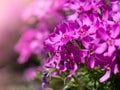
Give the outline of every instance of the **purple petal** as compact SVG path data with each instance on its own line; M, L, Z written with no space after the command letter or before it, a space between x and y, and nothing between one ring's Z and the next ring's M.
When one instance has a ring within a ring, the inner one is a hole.
M56 68L61 71L66 71L67 70L67 66L65 65L69 64L64 62L66 61L63 61L63 65L61 65L61 60L60 58L57 62Z
M73 70L71 70L69 75L67 76L70 77L74 74L75 74L75 72L77 69L77 64L75 62L74 65Z
M52 34L54 35L51 35L50 39L48 39L48 42L46 39L46 43L47 42L51 44L53 44L59 41L60 41L61 37L61 35L56 34Z
M98 44L100 45L96 48L95 53L100 54L102 54L107 48L107 44L105 43L101 43L103 44Z
M79 56L80 60L80 63L85 63L85 57L87 56L88 50L83 49L85 50L81 49L80 52Z
M27 51L22 52L19 57L18 59L18 63L21 64L26 63L24 62L28 61L29 57L30 57L31 53L29 50L25 50Z
M119 72L118 65L117 63L115 66L114 64L114 71L113 69L114 74L117 74Z
M114 38L116 38L119 34L120 36L120 28L118 26L114 26L112 30L111 31L111 37Z
M117 74L119 71L117 61L114 61L111 67L114 74Z
M78 13L74 13L74 14L68 16L67 19L68 20L73 20L73 21L77 19L78 15Z
M82 43L86 49L89 49L90 47L90 43L84 40L82 40Z
M115 41L115 45L119 47L120 47L120 39L116 39Z
M57 66L57 69L61 71L66 71L68 69L64 66L59 66L61 65Z
M106 41L108 39L108 35L104 29L103 28L99 28L96 33L97 38L99 38Z
M102 13L102 17L103 15L102 19L104 20L108 20L109 15L108 17L109 14L107 10L103 10Z
M83 20L83 25L85 25L90 26L92 22L88 16L87 15L83 15L83 18L81 15L81 17Z
M118 23L119 23L120 16L120 12L116 12L118 13L113 13L112 16L113 20Z
M115 46L111 45L108 47L108 51L107 56L112 56L112 55L115 51L116 50Z
M106 74L105 72L104 76L102 76L99 80L101 83L109 79L111 72L109 69L107 72L106 70Z
M94 68L95 64L95 61L93 56L92 56L88 57L88 59L87 64L88 68Z

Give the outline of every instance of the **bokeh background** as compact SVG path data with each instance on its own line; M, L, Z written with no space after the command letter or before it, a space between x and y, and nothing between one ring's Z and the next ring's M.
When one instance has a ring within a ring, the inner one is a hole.
M21 20L21 16L25 8L30 4L32 0L0 0L0 90L33 90L34 87L34 90L39 90L36 88L39 88L38 82L34 81L26 81L23 77L23 72L24 72L23 68L20 68L24 66L22 66L18 64L16 59L17 59L18 56L13 49L15 44L18 40L21 34L21 28L26 24Z

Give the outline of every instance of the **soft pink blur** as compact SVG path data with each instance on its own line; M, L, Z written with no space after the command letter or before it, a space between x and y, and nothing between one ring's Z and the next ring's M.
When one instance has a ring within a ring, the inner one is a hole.
M22 26L22 22L20 18L24 8L28 5L30 1L33 1L31 0L0 0L0 66L6 65L8 63L14 60L10 59L14 56L13 47L17 39L19 34L20 28Z
M26 20L32 16L32 15L37 17L37 19L41 19L42 18L52 16L50 15L56 12L54 11L60 9L60 6L61 8L64 4L63 3L67 0L33 0L35 1L31 4L30 5L27 9L26 7L26 9L22 17L23 17L24 20Z

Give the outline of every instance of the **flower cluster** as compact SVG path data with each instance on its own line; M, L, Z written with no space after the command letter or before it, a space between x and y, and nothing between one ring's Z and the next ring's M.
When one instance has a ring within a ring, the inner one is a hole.
M33 54L41 58L40 59L40 65L38 69L41 71L43 70L42 79L42 89L44 90L44 88L49 82L48 83L48 78L61 76L61 74L63 74L69 78L73 77L74 79L76 73L80 73L81 75L80 69L83 65L89 69L93 70L97 67L98 67L105 72L103 76L99 79L99 82L104 82L110 78L112 72L115 76L119 71L119 67L120 67L119 63L120 57L120 1L118 0L35 0L25 11L21 18L26 21L29 25L30 24L24 32L15 47L15 51L20 54L18 61L21 65L22 64L28 61L29 57ZM36 76L35 72L36 70L36 65L35 68L29 69L25 72L25 77L30 76L27 80L31 79L32 81ZM54 26L56 26L59 22L60 24L56 27ZM60 22L63 20L64 20L61 24ZM55 28L53 32L53 27ZM48 52L48 56L47 58L47 54ZM43 65L42 67L40 66Z
M93 69L95 67L100 67L101 69L106 71L105 75L102 76L98 81L103 82L109 79L111 73L117 74L119 71L118 59L120 56L120 8L119 4L120 4L119 0L72 0L68 0L68 1L65 5L65 10L68 10L72 12L72 14L68 16L67 21L62 22L61 24L56 27L54 31L45 42L48 51L51 55L50 56L46 62L43 67L46 68L56 68L57 72L63 72L67 71L69 72L68 77L71 77L77 70L79 65L81 64L85 64L89 69Z

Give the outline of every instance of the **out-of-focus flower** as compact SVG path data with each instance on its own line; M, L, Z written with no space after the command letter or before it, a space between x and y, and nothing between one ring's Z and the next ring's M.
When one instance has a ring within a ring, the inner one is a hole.
M65 0L66 1L56 0L37 0L33 1L29 7L25 10L23 14L22 19L28 21L28 23L30 19L30 23L31 23L33 24L29 27L28 25L28 30L25 31L21 37L19 41L15 47L15 51L20 54L20 58L19 56L18 61L20 63L25 63L32 54L37 54L35 55L41 56L41 53L43 56L43 52L42 51L44 47L44 41L48 36L51 31L54 31L52 30L64 17L60 11L58 10L62 10L62 8L64 4L67 1ZM31 21L30 17L35 17L36 19L34 20L38 22ZM34 25L34 27L31 26ZM57 18L58 20L55 19Z
M36 68L34 67L29 67L31 68L27 68L24 72L23 78L28 81L35 80L37 78L36 73Z
M26 62L32 54L40 55L42 52L44 46L43 45L43 41L47 38L48 34L48 32L47 31L43 31L43 32L39 30L33 30L35 29L31 30L33 29L28 29L28 30L24 32L18 43L17 43L15 47L15 51L20 54L19 59L18 57L18 62L21 63L21 64Z
M36 18L39 20L42 18L49 17L55 13L58 11L56 10L60 10L63 6L66 1L67 0L61 1L63 0L36 0L33 2L32 3L30 6L30 7L27 8L24 13L22 17L23 17L24 21L25 20L31 17L32 16L38 17Z

